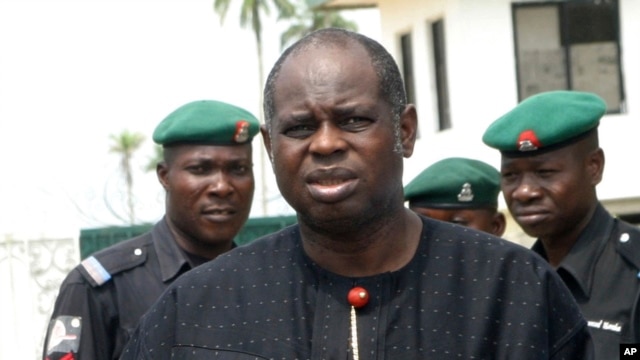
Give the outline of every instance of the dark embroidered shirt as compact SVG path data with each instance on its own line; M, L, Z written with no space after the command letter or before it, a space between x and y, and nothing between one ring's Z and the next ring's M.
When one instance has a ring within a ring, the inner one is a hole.
M176 281L145 316L121 359L212 359L353 359L350 347L350 306L347 301L347 293L355 284L366 288L370 294L370 303L357 311L359 359L592 359L592 345L586 323L571 295L560 279L544 260L525 248L471 229L423 218L423 229L419 248L413 259L399 271L361 278L342 277L322 269L307 257L302 249L299 228L295 225L239 248L193 270Z

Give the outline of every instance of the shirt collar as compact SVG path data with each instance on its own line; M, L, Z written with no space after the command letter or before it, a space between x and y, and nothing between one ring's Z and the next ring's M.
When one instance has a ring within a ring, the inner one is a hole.
M163 217L161 221L152 229L152 236L154 245L157 255L163 282L169 281L177 277L191 268L189 264L188 260L182 250L178 246L168 225L165 217Z
M607 212L601 204L598 204L591 219L579 236L576 242L557 268L559 275L564 279L566 284L569 280L578 286L569 286L573 292L579 291L582 298L588 299L590 296L593 280L594 271L597 260L608 240L614 221L613 217ZM537 240L531 249L547 259L546 254L540 240Z

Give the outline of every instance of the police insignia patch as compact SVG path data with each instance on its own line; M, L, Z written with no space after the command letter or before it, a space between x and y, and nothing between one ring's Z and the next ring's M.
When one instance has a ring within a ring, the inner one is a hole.
M53 359L56 358L74 359L73 354L77 353L79 348L82 325L81 317L73 316L58 316L50 322L45 345L46 349L47 358ZM71 357L65 355L66 354L71 354ZM64 354L65 356L59 357Z

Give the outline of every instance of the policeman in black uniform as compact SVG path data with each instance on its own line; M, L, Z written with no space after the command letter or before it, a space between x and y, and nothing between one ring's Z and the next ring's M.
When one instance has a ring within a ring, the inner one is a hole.
M219 101L203 100L189 103L172 112L154 129L153 140L164 147L164 161L157 166L158 179L166 190L166 214L148 233L104 249L83 260L66 278L62 284L53 310L44 348L43 359L117 359L140 318L170 283L187 271L234 247L233 240L248 218L254 191L251 141L259 129L259 121L247 110Z
M597 126L606 109L605 101L595 94L575 91L551 91L529 97L489 126L483 137L484 143L501 151L501 188L511 214L526 233L538 239L532 249L549 261L571 291L587 320L595 343L596 359L619 359L619 343L640 343L640 229L611 216L600 203L596 194L596 185L601 181L604 168L604 151L599 147Z

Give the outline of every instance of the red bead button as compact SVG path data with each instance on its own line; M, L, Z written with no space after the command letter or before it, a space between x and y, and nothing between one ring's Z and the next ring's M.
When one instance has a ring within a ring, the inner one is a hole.
M348 296L348 302L355 308L360 308L364 306L368 303L369 298L369 294L364 288L360 287L355 287L349 291Z

